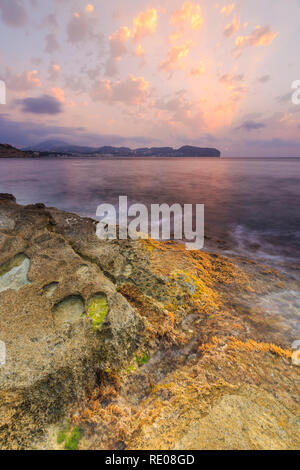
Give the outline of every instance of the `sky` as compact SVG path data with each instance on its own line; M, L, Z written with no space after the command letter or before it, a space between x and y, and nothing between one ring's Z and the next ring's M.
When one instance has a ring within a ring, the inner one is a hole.
M300 38L300 0L287 0L186 1L180 0L91 0L0 0L0 78L6 85L6 104L0 104L0 142L25 147L50 139L57 139L76 144L93 146L108 145L136 147L193 145L219 148L224 156L300 156L300 106L292 103L292 83L300 78L299 52Z

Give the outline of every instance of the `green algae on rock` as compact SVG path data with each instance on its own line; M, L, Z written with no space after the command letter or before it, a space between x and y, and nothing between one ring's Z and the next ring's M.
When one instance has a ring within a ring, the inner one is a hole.
M0 195L0 209L11 222L10 228L0 229L0 266L4 266L22 252L30 261L28 276L30 283L16 291L8 289L0 293L0 339L7 345L7 361L0 368L0 449L54 448L121 449L282 448L291 449L299 447L296 418L299 413L297 385L299 370L293 365L290 345L296 340L294 331L281 314L273 316L261 306L255 307L258 296L275 295L283 290L297 291L297 283L276 271L246 259L228 258L213 253L189 252L180 244L148 241L122 241L104 242L95 237L96 222L40 205L23 207L16 204L14 198ZM59 434L63 422L69 423L66 431Z
M0 291L0 339L6 346L6 362L0 368L0 449L30 449L48 428L66 417L71 406L82 401L86 394L97 385L99 370L109 367L118 369L132 360L141 340L144 327L143 320L116 290L115 286L98 265L77 253L75 240L77 235L86 241L85 231L90 232L91 246L101 246L95 234L93 221L57 211L50 212L43 205L19 206L12 197L5 196L0 199L0 213L4 212L12 223L10 228L0 229L0 264L3 276L26 263L26 274L29 282L19 286L18 291L11 289L12 283L6 283L7 289ZM102 328L95 332L91 327L91 321L85 313L88 300L99 292L105 294L109 308ZM16 258L21 264L14 267ZM86 268L83 276L82 269L83 264Z
M95 295L89 300L88 307L88 316L92 319L92 323L94 328L97 329L101 326L108 312L108 307L107 300L105 295L100 293Z

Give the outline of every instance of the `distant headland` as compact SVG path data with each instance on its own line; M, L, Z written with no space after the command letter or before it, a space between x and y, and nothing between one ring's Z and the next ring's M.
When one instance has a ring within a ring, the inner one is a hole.
M0 144L0 157L6 157L16 158L56 156L60 157L64 156L69 157L73 156L114 157L190 157L221 157L221 153L218 149L212 148L206 148L187 145L177 149L170 147L158 147L131 149L127 147L119 147L107 146L97 147L78 146L59 141L47 141L21 150L13 147L7 144Z

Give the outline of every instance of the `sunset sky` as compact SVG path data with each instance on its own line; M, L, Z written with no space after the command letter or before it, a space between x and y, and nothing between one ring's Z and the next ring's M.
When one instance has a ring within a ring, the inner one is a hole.
M220 148L224 156L300 156L300 105L292 105L292 82L300 78L300 0L187 1L173 0L86 0L0 0L0 77L7 85L7 105L0 105L0 141L19 146L26 146L53 138L72 143L94 146L109 145L137 147L170 145L176 147L187 144Z

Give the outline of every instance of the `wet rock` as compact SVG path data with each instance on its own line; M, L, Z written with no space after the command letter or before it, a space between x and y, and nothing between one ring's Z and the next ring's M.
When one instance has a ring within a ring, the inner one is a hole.
M16 256L11 260L6 263L0 267L0 293L8 289L16 290L16 291L20 289L27 284L29 284L28 275L30 264L29 258L22 254Z
M29 448L33 439L41 435L49 424L57 422L73 404L83 399L86 393L96 385L100 370L110 367L117 369L128 362L142 340L144 321L123 296L116 292L116 287L95 262L82 258L73 248L47 209L40 205L23 207L15 204L12 198L1 198L0 203L0 212L3 207L11 219L16 221L17 225L1 234L4 242L0 246L0 341L6 345L6 362L0 366L0 449ZM65 215L63 225L69 216ZM88 222L89 226L93 227L93 222ZM81 230L76 226L73 231Z
M16 202L16 200L15 196L14 196L10 194L0 193L0 201L7 201Z
M180 244L145 241L100 241L96 235L96 222L40 205L21 207L13 199L0 198L0 210L13 224L0 229L0 274L2 278L26 261L26 281L14 290L11 276L7 282L8 288L0 292L0 342L6 346L6 361L0 365L0 448L57 448L56 433L62 422L76 420L84 435L83 447L101 449L121 449L295 448L299 447L296 418L298 414L297 368L291 366L292 351L290 346L295 336L296 314L293 301L298 292L298 286L275 271L244 259L234 261L219 255L200 252L189 252ZM279 309L272 312L274 304Z
M174 449L179 450L238 450L256 449L283 450L294 445L294 433L297 427L296 419L293 414L273 398L264 393L255 391L248 388L249 396L237 395L231 395L225 396L209 411L208 415L191 424L185 435L175 444ZM281 428L282 423L289 424L287 428Z
M77 296L73 295L75 296L70 296L64 299L54 306L52 310L54 319L56 325L61 326L67 323L72 324L80 320L84 312L84 302L81 296Z

